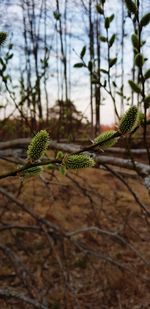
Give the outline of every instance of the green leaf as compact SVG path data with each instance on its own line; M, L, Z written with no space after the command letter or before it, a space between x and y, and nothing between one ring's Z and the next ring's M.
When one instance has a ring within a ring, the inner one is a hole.
M47 166L47 169L54 170L55 169L55 165L51 163L50 162Z
M3 67L4 63L4 62L2 58L0 58L0 63Z
M105 79L103 86L105 89L107 85L107 81Z
M60 166L59 171L61 174L62 175L64 176L66 174L66 170L67 171L65 166Z
M139 49L140 44L139 43L139 38L138 37L134 32L131 37L131 40L134 48L135 47L137 49Z
M138 53L135 57L134 61L136 66L141 67L143 66L144 62L144 58L142 54Z
M88 68L91 73L92 71L93 65L92 61L89 61L88 64Z
M107 38L103 36L99 36L99 40L103 42L107 42Z
M11 53L7 55L7 60L9 60L13 58L14 54L12 53Z
M149 108L150 106L150 96L149 94L146 98L145 96L144 102L146 106L146 108Z
M85 55L86 51L86 46L84 46L81 51L80 56L82 59Z
M141 90L139 86L131 80L128 81L128 82L132 90L137 93L141 93Z
M53 14L54 18L57 20L59 20L61 16L61 15L58 11L54 11Z
M150 69L149 69L145 72L144 76L145 80L150 78Z
M142 40L141 45L142 46L144 46L146 42L146 40Z
M146 13L148 14L145 14L142 18L140 22L140 28L147 26L150 22L150 13Z
M115 92L120 96L124 98L126 98L123 94L123 93L119 91Z
M113 86L116 88L117 86L115 81L112 81Z
M97 12L102 15L104 14L104 10L103 9L100 5L101 4L97 4L96 7Z
M110 39L109 42L109 47L113 47L112 46L115 40L116 36L116 34L113 34Z
M138 9L134 1L130 0L125 0L126 5L129 12L135 14L136 16Z
M115 16L113 13L109 18L109 19L110 24L113 20Z
M108 29L110 25L110 21L109 17L106 17L105 20L105 28Z
M137 124L137 126L143 126L144 122L144 117L145 119L144 114L144 113L140 111L138 111Z
M134 53L134 57L139 53L138 49L134 48L133 49Z
M84 64L82 63L76 63L75 65L74 63L74 68L79 68L84 67Z
M99 84L98 80L94 79L92 79L91 83L97 85L95 84Z
M5 42L7 38L7 33L5 32L0 32L0 46L2 46Z
M11 42L8 46L8 48L10 51L13 47L13 44Z
M10 79L10 76L8 75L6 75L2 77L3 82L6 83L7 83L8 79Z
M104 69L100 69L101 72L105 74L108 74L108 71Z
M58 151L57 156L56 154L56 159L61 160L64 158L64 153L62 151Z
M112 58L110 59L109 60L109 68L110 68L116 64L117 60L117 58Z

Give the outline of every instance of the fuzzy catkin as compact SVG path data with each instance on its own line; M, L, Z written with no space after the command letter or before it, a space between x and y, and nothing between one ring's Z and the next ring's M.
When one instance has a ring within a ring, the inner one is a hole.
M32 161L33 162L39 159L44 155L46 150L48 146L49 136L48 132L45 130L41 130L34 136L29 146L27 151L28 159Z
M138 108L136 106L132 106L132 108L131 106L123 116L120 122L118 130L121 134L131 133L134 128L137 122L138 112Z
M93 167L95 164L95 162L90 156L82 154L78 154L80 155L69 155L65 156L65 157L62 163L66 168L67 169L78 169L82 168Z
M107 131L106 131L102 133L94 139L94 145L95 143L99 143L101 144L96 147L101 148L99 147L103 148L106 148L111 147L117 142L117 138L115 138L113 137L116 132L117 131L111 130ZM107 140L108 139L110 140Z
M19 175L19 176L27 178L39 175L43 170L44 169L40 166L34 166L36 167L32 167L20 172Z

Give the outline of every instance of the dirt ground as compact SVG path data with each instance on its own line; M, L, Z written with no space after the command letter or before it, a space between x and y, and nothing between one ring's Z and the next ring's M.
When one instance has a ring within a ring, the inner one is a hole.
M59 227L61 232L58 236L57 233L50 234L45 230L35 231L37 227L41 228L42 223L38 222L20 206L10 200L8 196L0 193L0 228L1 232L0 257L0 288L10 288L20 294L36 300L51 309L133 309L150 309L150 222L148 216L143 212L141 204L150 208L150 200L148 192L139 179L123 176L129 187L129 189L119 180L107 171L94 168L68 173L65 177L58 172L46 172L40 177L30 178L23 180L13 177L1 182L2 189L12 193L16 200L41 218ZM10 297L0 298L0 308L34 308L35 306L19 299ZM9 248L10 252L3 250L3 246ZM6 169L5 165L1 167L1 172ZM4 225L12 228L3 229ZM130 187L134 192L129 192ZM7 165L7 169L12 167Z

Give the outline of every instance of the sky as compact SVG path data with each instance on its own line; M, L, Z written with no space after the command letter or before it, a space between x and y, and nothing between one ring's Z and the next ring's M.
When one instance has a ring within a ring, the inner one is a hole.
M80 0L68 0L68 14L69 18L67 26L69 32L72 36L70 41L68 37L68 52L71 52L70 63L71 67L70 72L71 91L70 98L74 103L76 105L77 109L81 111L90 119L90 100L89 77L87 70L83 68L79 69L74 68L74 64L79 61L77 54L79 54L83 46L88 44L87 28L88 20L83 8L81 10ZM22 36L23 29L21 24L22 18L22 11L18 4L23 0L0 0L0 16L3 22L1 26L2 31L9 29L9 39L14 45L14 56L11 62L9 70L15 75L13 81L15 86L17 86L19 77L17 71L19 67L24 65L24 56L20 47L23 41ZM53 12L55 9L55 0L47 1L50 13L47 14L47 22L50 40L54 45L51 52L51 57L49 62L48 83L49 104L51 108L58 97L58 92L56 70L56 64L57 60L55 51L56 43L58 39L54 33L54 28L55 22L53 18ZM121 0L106 0L106 15L108 16L114 13L115 17L110 32L115 34L117 31L118 38L117 51L115 47L112 50L112 58L118 53L118 61L117 74L120 75L120 59L121 47L119 39L121 32ZM128 18L125 24L125 30L127 35L125 39L124 60L125 81L124 79L125 94L129 96L131 93L127 81L130 77L133 57L130 35L133 31L132 24L129 18ZM114 114L112 101L105 91L102 91L102 96L104 99L103 104L101 107L101 124L110 124L114 122ZM145 52L149 59L150 49L150 36L147 34L150 33L150 29L146 28L144 35L147 39ZM106 48L104 43L101 48L102 58L102 65L105 69ZM150 0L143 0L142 3L144 12L150 10ZM116 95L116 100L118 108L120 107L120 97ZM13 107L9 103L7 110L8 114ZM88 61L89 57L88 52L84 59ZM120 86L120 77L118 77L118 83ZM6 21L3 16L8 16ZM60 7L63 13L63 6ZM59 67L62 60L59 60ZM83 2L87 5L87 0ZM37 1L40 5L40 0ZM147 66L150 64L148 61Z

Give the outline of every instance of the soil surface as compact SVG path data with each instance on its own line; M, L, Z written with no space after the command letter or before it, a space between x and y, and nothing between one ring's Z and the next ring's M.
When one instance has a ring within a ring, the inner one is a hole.
M35 304L30 303L31 299L50 309L79 309L150 309L150 221L147 214L143 211L143 207L147 207L150 212L150 198L147 190L140 179L133 177L122 176L122 169L116 169L120 176L125 180L126 185L108 171L94 168L73 172L69 172L64 176L58 171L44 172L41 177L28 178L23 180L18 177L12 177L6 180L1 180L1 186L7 194L0 193L0 228L1 232L0 253L0 290L9 289L10 294L0 298L0 308L21 308L35 308ZM33 213L59 228L58 233L33 217ZM5 163L1 166L1 173L12 168L11 164ZM8 192L13 194L14 200L7 196ZM16 297L11 297L11 291L16 292ZM26 300L21 298L26 295Z

